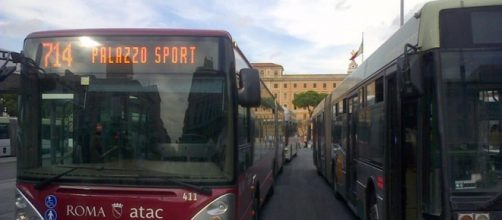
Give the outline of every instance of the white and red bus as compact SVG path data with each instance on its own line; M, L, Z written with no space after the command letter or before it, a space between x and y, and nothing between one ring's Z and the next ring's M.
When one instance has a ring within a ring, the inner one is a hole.
M19 136L16 213L18 219L222 219L249 219L258 218L259 209L273 185L277 146L277 103L227 32L207 30L135 29L87 29L38 32L27 35L22 54L12 53L13 60L22 63L19 110ZM273 119L272 123L265 123L263 118ZM255 118L257 112L267 117Z

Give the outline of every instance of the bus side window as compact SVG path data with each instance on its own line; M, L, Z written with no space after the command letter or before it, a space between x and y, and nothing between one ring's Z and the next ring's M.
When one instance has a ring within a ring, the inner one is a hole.
M250 133L249 124L250 123L249 118L250 120L248 109L240 106L238 108L238 116L237 123L238 139L239 151L238 149L239 157L238 161L239 165L239 171L243 171L252 165L253 159L253 150L250 141L249 137Z

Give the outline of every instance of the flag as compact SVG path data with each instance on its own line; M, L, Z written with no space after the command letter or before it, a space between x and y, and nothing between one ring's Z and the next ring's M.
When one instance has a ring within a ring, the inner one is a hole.
M364 44L364 40L363 40L360 45L359 49L356 51L354 52L353 50L351 58L348 60L353 60L360 55L363 54L363 49L364 47L363 42Z

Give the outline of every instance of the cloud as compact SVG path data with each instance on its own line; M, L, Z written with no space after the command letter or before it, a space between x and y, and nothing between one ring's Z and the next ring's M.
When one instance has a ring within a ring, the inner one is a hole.
M350 51L358 48L361 41L361 35L364 31L365 51L366 58L399 28L399 2L394 0L277 0L273 1L265 0L248 1L244 0L235 1L219 0L212 1L196 0L154 0L150 1L118 0L105 1L95 0L69 0L48 3L44 1L25 0L23 1L4 1L0 10L0 42L2 47L19 50L23 38L30 32L50 29L101 28L146 27L223 29L229 31L252 62L275 62L284 66L286 73L344 73L347 69ZM425 0L407 0L405 5L406 19L410 18L421 6ZM10 45L16 41L16 46Z

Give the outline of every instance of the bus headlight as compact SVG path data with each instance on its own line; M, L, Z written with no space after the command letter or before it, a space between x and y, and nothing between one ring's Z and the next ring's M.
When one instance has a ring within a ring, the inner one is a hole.
M489 213L462 213L458 215L458 220L490 220L490 216Z
M16 220L43 220L42 216L34 207L22 193L17 188L16 193L15 205L16 207Z
M474 220L473 218L473 214L459 214L458 216L458 220Z
M226 194L216 199L201 210L191 219L193 220L229 220L235 218L235 194Z
M483 213L479 214L475 214L475 220L490 220L489 214L487 213Z

